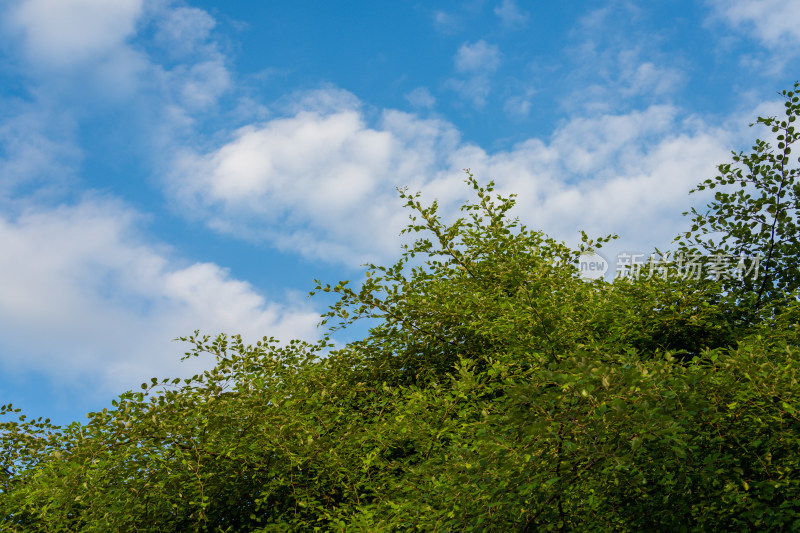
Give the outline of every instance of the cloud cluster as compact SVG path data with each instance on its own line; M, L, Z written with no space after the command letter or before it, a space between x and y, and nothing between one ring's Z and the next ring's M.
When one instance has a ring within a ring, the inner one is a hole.
M417 87L405 95L406 100L415 108L426 109L430 109L435 106L436 100L427 87Z
M0 245L5 250L0 259L0 275L5 289L0 293L0 350L5 368L35 369L64 381L91 376L112 391L133 386L154 375L184 375L198 368L196 364L178 366L181 348L170 343L173 338L199 329L212 335L219 332L240 333L252 342L267 334L283 338L313 338L318 312L294 301L291 307L269 302L248 283L231 278L225 269L210 263L185 264L164 246L147 242L140 233L141 215L117 201L101 198L89 198L77 205L29 211L15 219L0 217Z
M490 44L483 40L479 40L473 43L466 42L460 46L454 58L455 69L463 76L449 80L448 86L456 91L465 99L471 101L474 107L480 109L486 105L491 89L491 77L500 65L501 59L500 49L497 45Z
M406 217L396 209L397 201L396 186L418 187L449 165L446 159L457 146L459 136L452 126L437 120L421 120L412 115L394 111L385 111L376 127L368 126L361 111L351 108L324 112L316 110L300 111L292 116L242 128L234 132L229 142L208 153L186 150L176 158L167 186L170 194L191 212L206 219L211 227L241 237L270 240L274 245L318 259L354 264L389 255L396 247L396 236L405 224Z
M184 374L198 370L198 363L178 365L183 348L170 343L171 338L194 331L239 333L252 340L264 336L314 338L318 312L287 293L268 299L249 283L234 278L219 264L186 262L156 239L148 238L141 221L147 217L111 195L97 195L81 177L84 154L77 132L88 115L124 108L141 122L127 125L131 143L149 147L153 165L162 157L157 147L168 152L176 131L185 132L198 114L211 109L233 83L223 55L211 36L216 21L204 11L158 1L16 0L1 7L3 39L31 89L27 99L4 97L0 136L0 246L5 250L0 259L0 365L5 370L33 371L65 384L83 378L100 383L103 393L116 392L154 375ZM141 39L143 33L153 36L149 41ZM143 132L131 127L151 127Z
M28 56L32 61L54 67L66 67L77 63L96 61L109 52L117 49L134 34L137 21L143 10L143 0L116 0L112 2L101 0L28 0L15 2L6 10L5 25L10 31L18 34Z
M501 4L494 9L494 13L500 18L506 28L513 29L523 28L526 25L529 18L529 13L520 9L513 0L502 0Z
M730 135L697 120L683 119L678 108L661 105L625 114L576 117L561 124L549 139L531 138L505 151L491 152L461 140L456 128L446 122L388 110L372 125L358 107L327 112L307 111L236 130L227 142L208 152L186 151L177 157L168 181L169 193L183 206L217 230L252 239L266 239L276 245L311 257L354 264L390 258L397 249L397 232L407 221L393 188L405 185L439 201L446 216L455 216L454 208L465 198L462 168L469 167L483 180L494 179L502 191L519 193L518 213L523 221L560 239L573 240L581 228L596 233L619 233L627 244L649 250L674 236L688 202L687 191L713 171L715 164L726 159Z
M7 102L6 108L7 118L0 123L0 155L0 173L0 207L11 209L12 199L23 191L35 190L38 198L57 196L76 181L75 169L80 164L83 154L74 142L75 128L74 120L68 114L60 113L54 110L19 102Z
M800 43L800 4L793 2L786 2L779 0L713 0L711 3L715 10L716 14L735 27L743 27L749 30L767 47L786 50L794 48Z
M500 62L500 54L498 46L489 44L482 39L474 43L465 43L461 45L454 59L456 68L460 72L468 73L473 72L490 73L496 70Z

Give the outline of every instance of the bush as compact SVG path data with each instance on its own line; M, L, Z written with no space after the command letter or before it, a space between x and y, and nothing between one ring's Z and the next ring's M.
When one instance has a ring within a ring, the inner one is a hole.
M239 337L187 337L188 357L208 352L216 357L216 367L189 380L157 380L119 396L112 408L89 414L89 422L61 427L20 415L0 423L0 523L9 531L640 531L800 530L797 304L787 304L757 323L744 324L727 312L726 287L712 282L674 279L582 280L573 264L582 250L571 249L506 217L515 199L498 197L469 175L478 202L461 207L466 216L447 226L438 216L436 204L424 207L417 196L400 192L416 216L408 231L426 233L391 267L368 265L367 281L356 290L344 282L332 286L319 283L315 292L335 292L341 297L324 318L340 328L362 319L379 320L364 339L335 350L326 338L317 344L295 341L283 346L270 338L246 347ZM591 241L584 234L583 249L598 247L609 238ZM0 415L18 413L8 404Z

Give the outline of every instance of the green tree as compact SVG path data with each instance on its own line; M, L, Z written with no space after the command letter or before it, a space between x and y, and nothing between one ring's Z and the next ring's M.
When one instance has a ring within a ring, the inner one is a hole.
M685 251L699 250L712 255L757 257L760 261L758 275L725 277L721 280L725 291L730 292L741 307L755 311L783 301L786 295L800 287L800 265L797 260L800 255L800 182L796 179L800 170L792 154L792 147L800 137L795 122L800 113L800 84L795 83L794 90L781 91L785 107L784 117L759 117L756 122L770 129L777 143L776 148L764 140L757 139L749 153L733 152L733 162L719 165L719 175L706 180L690 192L719 188L704 214L691 208L692 222L691 230L678 238Z
M370 265L363 286L317 284L316 290L340 295L324 319L341 328L362 319L379 321L364 338L337 349L328 342L279 344L272 338L247 346L237 337L187 336L188 357L212 353L216 366L188 380L154 379L140 391L123 393L109 409L89 414L87 423L56 427L47 421L27 419L8 404L0 410L0 526L9 531L585 531L693 531L798 530L800 524L800 408L795 397L800 371L797 325L800 304L784 306L770 323L756 324L747 335L729 324L715 284L663 278L584 282L573 264L580 253L508 218L515 198L500 197L468 175L477 200L461 207L464 216L448 224L416 195L400 192L413 214L409 231L420 234L392 267ZM585 249L606 241L584 239Z

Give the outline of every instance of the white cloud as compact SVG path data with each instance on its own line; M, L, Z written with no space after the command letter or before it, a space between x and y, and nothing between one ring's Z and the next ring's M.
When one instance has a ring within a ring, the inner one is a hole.
M407 185L413 190L422 190L427 200L438 198L446 217L468 196L461 168L469 167L483 180L494 179L504 193L519 193L518 213L523 221L558 238L573 240L581 228L600 234L619 232L627 246L637 246L648 251L677 234L690 200L688 191L727 159L734 133L706 125L697 118L682 119L680 110L670 106L652 106L640 111L566 120L548 140L532 138L506 151L490 153L478 146L461 142L457 131L445 121L423 120L410 114L387 110L374 125L369 125L361 112L356 109L325 114L306 112L241 129L227 143L207 153L186 152L177 160L168 184L171 196L214 228L249 239L265 239L285 249L310 256L354 265L393 257L398 249L397 231L407 223L407 212L400 207L393 187Z
M105 55L125 42L135 31L137 21L143 11L143 0L21 0L9 7L5 17L5 24L12 33L21 33L27 54L35 61L61 67L79 63Z
M711 3L717 15L736 27L747 27L766 47L786 49L797 46L800 42L800 3L777 0L712 0Z
M427 87L418 87L405 95L406 100L415 108L419 108L430 109L434 107L436 100Z
M574 71L574 82L581 88L571 93L565 99L571 111L608 113L621 108L625 109L631 98L644 98L646 102L653 104L664 101L664 96L674 94L682 87L686 80L684 72L679 68L643 58L645 54L640 47L634 46L615 49L603 48L601 52L592 40L588 40L574 50L575 56L573 61L591 66Z
M5 287L0 294L0 355L6 368L34 370L52 377L57 382L86 378L105 383L105 393L132 386L152 376L191 375L202 362L179 363L184 347L169 341L199 328L205 333L240 333L252 342L264 335L282 338L312 338L318 314L302 303L293 302L291 306L269 302L247 283L232 278L225 269L210 263L182 264L161 246L145 243L138 235L139 214L116 202L93 198L74 206L64 206L50 210L31 210L16 219L0 218L0 276Z
M66 186L76 179L75 168L80 163L83 153L75 146L74 133L76 126L69 116L44 108L38 105L15 103L6 101L7 120L0 122L0 184L0 205L10 202L19 191L36 189L39 197L57 195L65 190Z
M456 54L454 60L457 71L468 73L481 72L492 72L496 70L500 63L500 53L498 45L487 44L484 40L480 40L474 43L463 43Z
M520 28L525 26L529 18L529 13L520 9L513 0L503 0L499 6L495 7L494 12L501 20L507 28Z
M592 234L620 233L621 245L651 251L653 246L662 246L677 233L682 220L680 213L688 207L688 191L699 181L712 173L715 165L727 158L725 133L699 124L679 122L677 109L656 105L643 111L622 115L607 115L589 119L572 119L559 127L549 142L531 138L507 151L490 154L477 147L464 147L451 157L469 165L477 175L495 179L502 193L518 193L517 215L531 227L543 230L552 236L574 242L579 230L583 229Z
M674 106L651 106L646 111L635 111L622 115L605 115L589 118L580 117L574 118L560 127L554 135L552 145L557 147L563 156L562 163L570 174L594 176L599 172L616 172L621 170L617 165L620 161L611 158L622 156L627 160L635 161L645 156L641 149L648 141L652 142L660 137L669 135L675 129L677 110Z
M433 13L433 18L434 26L440 31L447 33L455 32L460 28L462 23L459 17L453 14L440 10L438 10Z
M362 105L360 100L351 92L328 85L317 90L303 91L299 91L288 96L281 104L282 109L288 114L294 114L308 112L323 114L327 114L350 111L359 109Z
M715 165L728 158L726 143L731 138L722 131L700 125L680 124L676 108L654 106L644 111L569 121L557 131L549 145L531 141L505 154L489 157L486 164L493 173L516 173L513 182L504 185L510 193L521 182L537 183L537 188L521 186L519 212L524 220L561 238L572 240L580 228L595 234L619 233L622 239L618 245L650 252L653 246L664 246L676 235L682 222L681 212L689 206L688 190L714 172Z
M521 96L515 96L507 99L504 104L503 109L507 116L512 120L517 120L525 118L529 115L531 107L531 103L529 99Z
M117 127L131 128L132 143L153 148L153 161L174 144L174 131L192 124L192 113L210 108L232 83L225 58L209 35L215 21L206 13L161 2L65 0L24 0L0 8L4 44L15 60L24 65L30 101L6 97L0 101L5 112L0 129L0 245L9 253L0 254L0 365L7 370L32 371L53 377L54 382L63 383L90 376L91 381L103 383L103 395L153 375L191 374L199 363L180 364L183 347L169 341L198 328L211 335L220 332L241 333L250 340L263 335L310 338L319 313L287 294L280 303L267 300L247 283L235 279L223 268L214 264L186 264L161 246L148 243L138 234L139 214L119 203L98 197L75 205L55 208L78 181L83 154L75 139L81 119L95 112L115 114L120 103L134 119ZM172 48L179 62L175 67L159 64L159 56L143 52L154 44Z
M670 38L670 30L650 27L647 13L637 2L611 2L598 9L592 10L581 16L569 34L569 45L564 49L568 64L566 85L572 89L563 92L562 105L571 113L613 113L666 102L684 86L694 60L688 50L666 53L662 45Z
M630 94L640 94L647 93L655 95L659 95L669 93L674 91L684 82L684 77L682 73L675 68L661 67L657 66L651 62L643 62L630 69L623 74L623 78L627 86L624 90Z
M176 100L181 106L190 111L206 109L216 104L218 100L232 85L230 74L224 63L224 58L217 56L208 60L188 65L181 65L166 73L165 77L170 80L169 85L174 88Z
M435 121L422 121L400 112L385 112L379 128L368 128L360 111L341 110L329 113L301 112L294 116L240 129L227 144L207 154L186 152L177 159L169 187L172 194L191 211L201 213L213 228L254 239L269 239L280 247L327 260L361 263L391 253L397 246L395 239L386 239L387 234L396 236L407 218L395 208L397 186L422 184L425 175L437 169L437 153L447 153L457 143L457 136L452 128Z
M10 49L20 52L40 105L87 108L110 103L141 108L142 115L171 128L191 123L191 115L209 110L234 85L227 60L211 33L216 24L214 18L200 9L175 6L170 2L135 0L19 0L5 10L2 25L8 30L5 38L11 45ZM171 117L176 119L174 124L167 122Z
M196 8L181 7L166 11L156 22L157 28L155 40L174 57L178 57L195 52L199 48L206 44L211 32L216 25L216 20L206 12Z
M446 82L447 87L456 91L465 99L471 101L472 105L478 109L483 108L486 104L487 100L492 88L490 77L500 65L501 57L498 45L487 44L483 39L473 43L462 43L454 58L454 63L457 71L466 76L462 79L451 79Z
M469 101L477 109L483 109L492 90L492 86L488 75L476 75L465 79L451 79L446 82L446 87L455 91L464 99Z

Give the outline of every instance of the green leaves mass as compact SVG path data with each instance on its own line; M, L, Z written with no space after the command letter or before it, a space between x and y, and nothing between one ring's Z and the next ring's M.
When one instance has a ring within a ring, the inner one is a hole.
M335 293L339 299L322 318L332 330L365 320L374 325L363 339L338 347L329 341L280 343L271 337L248 346L237 336L187 336L188 358L211 353L216 366L190 379L158 379L119 396L108 409L88 414L88 421L58 428L45 419L30 420L10 405L0 407L0 527L5 531L203 531L786 531L800 529L800 424L798 342L798 167L789 162L798 106L797 87L785 93L786 117L757 119L777 135L777 150L761 140L697 188L720 188L705 214L692 210L693 228L677 249L763 255L763 278L747 282L670 277L583 281L574 265L580 253L510 218L514 197L502 197L467 174L475 200L462 206L460 219L448 224L416 194L399 191L413 218L407 231L418 237L392 266L369 265L362 285L317 283L313 292ZM583 233L583 249L597 249L612 237L591 240Z

